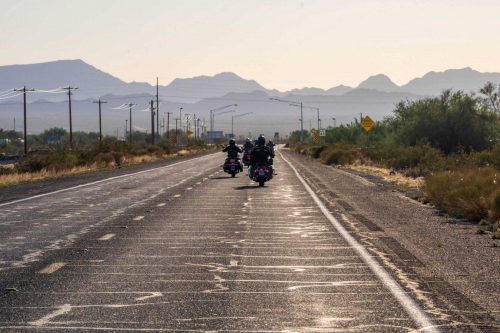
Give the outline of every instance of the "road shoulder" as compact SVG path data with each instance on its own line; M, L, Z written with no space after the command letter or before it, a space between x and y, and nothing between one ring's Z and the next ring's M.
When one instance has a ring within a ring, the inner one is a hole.
M427 302L438 311L442 308L452 309L462 320L484 324L486 328L499 319L499 309L497 297L500 291L500 285L498 279L500 275L500 264L499 248L493 246L492 240L482 235L476 235L474 225L439 216L433 208L406 197L402 194L358 174L328 166L283 149L284 156L289 158L306 180L338 219L356 237L387 267L392 268L393 273L410 289L414 289L421 302ZM428 295L437 295L431 300ZM443 311L442 316L450 314Z

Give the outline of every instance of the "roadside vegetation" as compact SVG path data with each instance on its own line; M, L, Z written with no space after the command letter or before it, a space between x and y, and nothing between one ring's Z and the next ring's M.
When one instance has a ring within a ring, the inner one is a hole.
M388 169L391 174L398 174L422 180L422 200L431 203L441 211L452 216L478 222L478 230L493 230L493 237L499 237L500 201L500 87L489 83L477 94L468 94L461 92L446 91L441 96L412 102L406 101L400 102L395 108L393 116L377 122L373 129L367 133L361 128L357 120L349 124L327 129L323 142L318 145L313 145L309 134L305 133L305 145L299 142L300 132L294 132L289 138L288 145L297 152L320 160L328 165L350 166L354 165Z
M87 172L103 169L119 168L125 166L196 153L209 148L200 140L183 138L184 145L178 147L171 144L166 135L162 136L157 144L153 145L149 142L150 136L138 132L133 135L133 144L107 136L100 143L98 133L91 133L77 132L73 134L74 148L70 148L68 142L68 133L62 128L52 128L38 135L31 135L27 138L31 148L29 153L13 163L0 165L0 186L4 186L46 178L63 176L71 174ZM5 155L18 154L22 151L23 143L19 139L23 133L11 131L0 131L0 139L6 138L10 140L0 145L0 153ZM57 137L57 142L50 141Z

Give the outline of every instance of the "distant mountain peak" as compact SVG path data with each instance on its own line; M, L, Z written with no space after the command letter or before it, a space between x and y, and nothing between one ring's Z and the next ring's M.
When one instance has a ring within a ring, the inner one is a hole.
M377 74L371 76L367 79L359 84L357 88L377 90L387 92L395 91L399 90L399 86L396 85L387 75L383 74Z

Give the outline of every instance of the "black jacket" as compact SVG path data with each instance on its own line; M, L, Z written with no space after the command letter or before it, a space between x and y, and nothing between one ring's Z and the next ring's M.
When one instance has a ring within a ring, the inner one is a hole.
M269 160L269 159L274 158L274 154L268 147L264 146L255 146L252 150L250 154L251 161L252 165L259 164L268 164Z
M228 145L230 146L226 146L223 150L223 152L227 152L228 154L228 158L236 158L238 157L238 153L242 153L242 152L241 148L235 145L234 146Z

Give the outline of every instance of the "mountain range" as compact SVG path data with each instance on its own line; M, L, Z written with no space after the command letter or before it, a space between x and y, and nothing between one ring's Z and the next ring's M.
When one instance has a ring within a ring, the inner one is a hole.
M291 94L303 96L324 95L340 96L356 89L369 89L384 92L401 92L428 96L437 95L447 89L463 90L467 92L476 91L488 81L500 84L500 73L484 73L468 68L447 70L443 72L430 72L401 86L396 85L388 76L381 74L370 76L356 87L341 85L327 89L311 87L299 88L283 92L273 89L267 89L254 80L245 79L231 72L220 73L213 76L199 76L191 78L177 78L167 85L159 85L159 93L165 100L180 102L193 102L212 97L220 97L232 92L239 93L249 93L255 91L264 91L270 95L281 97ZM122 95L144 93L156 93L156 87L148 83L140 82L132 82L128 83L114 76L104 72L81 60L61 60L50 62L34 64L0 66L0 92L25 85L39 89L52 89L58 87L70 85L79 87L79 91L75 95L75 99L96 98L109 93L117 95ZM43 96L50 100L59 100L64 96Z
M308 107L304 109L305 129L317 125L316 112L312 108L320 107L323 127L350 121L361 113L370 115L377 120L391 114L395 104L402 100L415 100L428 96L437 95L447 89L477 91L488 81L500 84L500 73L482 73L469 68L447 70L443 72L430 72L401 86L396 85L390 78L383 74L371 76L355 87L341 85L328 89L309 87L282 92L264 87L255 81L242 78L233 73L227 72L210 76L176 79L167 85L159 85L159 94L162 101L160 108L162 119L165 111L174 112L171 123L181 106L187 112L209 120L209 110L225 105L238 103L235 114L253 113L238 121L238 131L244 133L263 133L270 135L276 132L285 133L298 128L299 111L287 104L270 101L270 97L303 102ZM80 87L73 94L75 129L87 131L96 130L96 105L91 101L102 96L107 101L103 123L105 132L113 133L119 130L127 117L127 113L113 108L123 103L133 102L137 104L136 111L147 109L148 101L154 98L156 87L148 83L138 82L127 83L80 60L63 60L36 64L0 66L0 91L24 86L46 90L68 85ZM30 93L28 97L30 118L29 131L36 133L53 126L66 127L67 99L66 94ZM0 100L0 128L11 128L15 117L21 124L22 110L20 97ZM134 112L136 130L148 129L148 112ZM231 114L217 116L216 127L230 133Z

